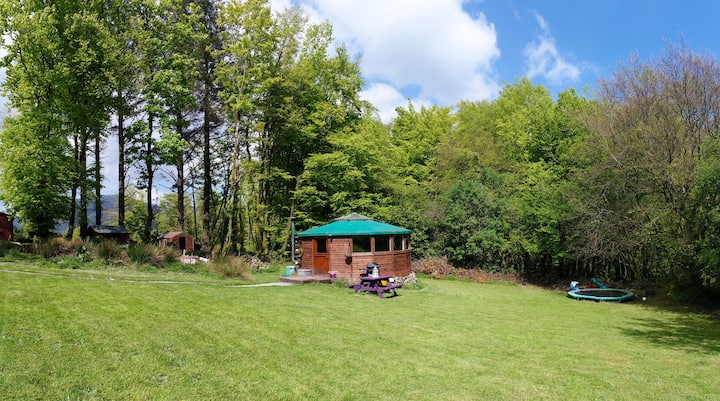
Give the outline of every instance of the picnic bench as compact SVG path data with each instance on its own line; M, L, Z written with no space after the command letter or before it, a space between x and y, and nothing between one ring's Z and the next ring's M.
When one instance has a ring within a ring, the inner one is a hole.
M360 291L373 292L377 294L379 298L384 298L384 292L392 292L394 296L397 296L396 288L402 288L402 283L394 283L390 282L390 276L376 276L368 275L360 277L360 283L356 284L351 284L350 287L354 289L355 293Z

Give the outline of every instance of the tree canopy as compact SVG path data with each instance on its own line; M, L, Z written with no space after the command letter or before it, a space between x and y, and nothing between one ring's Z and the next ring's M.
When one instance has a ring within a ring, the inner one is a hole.
M116 224L126 224L145 242L171 229L194 233L206 253L252 253L267 257L288 257L290 218L295 216L299 231L354 211L413 229L414 257L445 257L457 267L513 272L539 279L574 276L634 280L672 279L675 283L720 290L720 243L718 197L720 190L720 68L713 57L670 44L659 58L647 61L631 58L600 83L594 96L582 95L570 88L555 95L524 77L504 86L495 100L471 102L459 99L453 107L406 105L389 125L376 120L374 106L360 99L364 84L358 59L334 39L329 23L312 24L296 6L275 13L267 0L62 1L51 4L26 0L0 0L0 25L7 52L1 63L8 73L3 85L12 109L0 132L0 198L17 217L30 237L46 238L61 220L69 222L68 236L83 235L88 222L88 205L94 200L101 221L101 149L117 143L120 195ZM157 177L174 187L157 197ZM137 182L127 182L127 168L135 169Z

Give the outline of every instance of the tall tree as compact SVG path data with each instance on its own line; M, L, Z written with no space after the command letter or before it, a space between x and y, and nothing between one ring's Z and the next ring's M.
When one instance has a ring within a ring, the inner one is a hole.
M0 3L3 14L8 17L2 22L3 33L11 38L7 55L4 61L8 71L5 86L9 93L13 108L20 114L37 114L37 117L15 120L24 124L45 116L48 127L38 132L38 137L54 143L48 136L53 132L75 140L74 162L68 163L72 167L64 178L69 180L73 196L80 187L81 205L86 205L89 186L92 178L87 175L86 155L87 151L86 144L91 135L100 133L108 120L108 106L109 92L106 84L108 68L112 58L107 48L112 39L98 13L98 2L67 1L49 7L29 1ZM72 228L75 221L74 195L70 204ZM53 174L53 169L47 169L47 174ZM81 207L81 219L86 217Z
M201 246L206 252L210 250L213 239L212 215L213 183L214 179L212 158L213 154L212 134L220 125L218 92L219 88L217 84L215 71L218 63L218 57L222 50L221 29L218 23L218 0L198 0L196 3L201 10L202 20L199 28L203 38L198 41L196 51L198 55L198 61L197 65L198 77L196 88L197 103L200 107L202 116L200 141L202 150L202 225Z
M128 149L140 171L140 187L147 190L147 206L146 223L142 237L145 242L150 240L154 218L153 191L155 174L160 165L167 163L177 165L184 151L178 149L188 144L176 130L183 130L186 124L181 114L195 101L192 92L192 75L187 71L196 71L194 61L189 55L191 48L185 44L193 42L194 24L198 21L197 8L182 1L168 0L160 2L144 2L139 16L141 24L137 37L139 53L142 60L140 67L142 81L141 94L144 119L135 123L132 138L133 144Z
M596 165L589 170L583 193L593 197L586 203L593 205L585 219L595 224L586 230L585 245L580 249L593 250L595 256L611 260L615 273L625 277L665 276L697 281L697 268L693 257L699 233L690 226L696 219L696 210L692 197L697 183L698 165L706 155L702 147L712 138L716 138L720 128L720 68L715 60L706 55L694 53L683 46L668 45L667 51L654 61L642 62L634 57L628 64L619 66L612 78L601 83L599 94L602 102L595 117L591 120L594 136L592 142L601 146L602 152ZM604 226L618 227L620 235L616 238Z

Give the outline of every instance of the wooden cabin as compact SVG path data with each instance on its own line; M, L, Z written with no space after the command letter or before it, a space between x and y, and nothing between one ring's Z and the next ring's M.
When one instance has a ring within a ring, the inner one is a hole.
M161 244L165 245L174 244L175 247L180 250L186 250L192 252L194 249L194 240L192 236L186 233L182 232L168 232L161 240Z
M7 214L0 212L0 240L5 241L13 241L13 218Z
M330 271L337 272L337 278L353 281L358 280L361 274L366 274L368 263L379 263L380 274L398 277L405 277L412 272L410 237L411 230L376 221L368 217L354 213L347 216L339 218L326 225L313 228L298 234L302 251L301 264L302 268L312 270L312 274L326 274Z
M91 238L101 238L115 240L119 244L127 244L130 239L130 234L128 230L123 226L94 225L90 225L88 228L88 236Z

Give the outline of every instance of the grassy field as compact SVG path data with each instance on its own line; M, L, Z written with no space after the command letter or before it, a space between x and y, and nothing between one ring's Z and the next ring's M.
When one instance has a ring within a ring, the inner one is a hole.
M280 287L236 287L232 281L186 275L92 272L72 272L0 263L0 400L515 400L720 400L720 321L706 315L663 308L651 301L622 304L584 302L567 299L564 293L527 286L421 279L419 288L400 290L400 297L383 299L327 284Z

